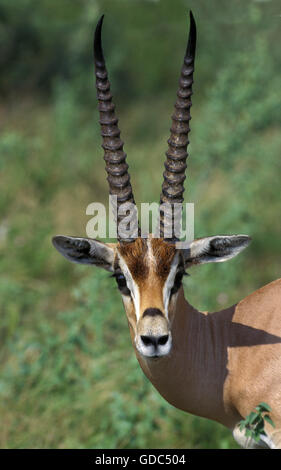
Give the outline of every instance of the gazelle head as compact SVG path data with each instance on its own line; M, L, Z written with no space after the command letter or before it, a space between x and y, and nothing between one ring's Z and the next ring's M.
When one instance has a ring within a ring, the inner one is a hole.
M139 354L148 358L162 357L169 354L173 344L171 330L176 311L177 299L182 286L182 279L188 267L203 263L226 261L235 256L249 244L250 239L247 235L213 236L195 240L182 250L177 248L174 226L175 222L173 212L164 215L160 209L159 214L159 224L160 230L157 238L150 234L147 238L136 237L135 239L122 237L118 231L118 243L104 243L95 239L60 236L53 237L53 244L60 253L72 262L94 265L110 271L115 279L123 300L134 345ZM117 199L117 229L125 214L118 210L125 202L135 204L127 164L111 94L101 42L102 17L97 25L94 41L94 51L97 93L99 104L102 144L108 177L110 194L115 195ZM180 78L168 147L160 203L170 203L172 208L174 203L183 203L183 198L189 127L196 40L196 28L194 19L190 11L190 32ZM166 224L172 226L172 236L168 239L164 237Z

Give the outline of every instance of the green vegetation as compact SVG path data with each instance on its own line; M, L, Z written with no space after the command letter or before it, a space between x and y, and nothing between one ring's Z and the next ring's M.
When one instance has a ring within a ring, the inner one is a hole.
M257 406L255 407L255 411L253 411L248 415L247 415L245 419L240 421L240 430L245 432L245 436L249 438L249 439L253 439L257 442L259 442L262 436L266 436L265 425L265 420L273 427L275 427L274 423L270 417L269 413L272 411L270 406L266 403L262 402Z
M145 378L135 359L120 297L113 280L103 271L70 264L52 248L51 237L56 234L85 235L87 205L93 201L105 202L108 196L99 132L98 117L93 83L92 42L93 28L100 14L105 12L104 47L137 201L158 201L162 180L163 164L177 82L187 36L187 9L192 8L197 21L199 34L192 113L190 155L186 185L186 201L195 202L195 233L197 237L219 234L246 233L253 237L252 245L241 255L228 263L194 268L185 282L188 298L197 308L212 310L230 305L266 283L280 277L281 200L280 195L280 10L277 1L232 0L228 2L196 0L154 1L150 0L48 0L0 1L0 36L3 49L0 60L1 125L0 146L1 197L0 202L0 420L0 447L103 448L231 448L236 446L229 432L219 425L184 413L168 405Z

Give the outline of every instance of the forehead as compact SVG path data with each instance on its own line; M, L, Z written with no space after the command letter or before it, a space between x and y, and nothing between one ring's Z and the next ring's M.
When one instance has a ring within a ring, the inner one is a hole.
M119 244L117 250L129 269L133 278L137 282L144 280L148 275L151 270L152 270L164 281L167 277L170 271L171 264L176 253L175 246L166 242L161 239L153 238L141 239L143 238L138 238L133 242L125 244Z

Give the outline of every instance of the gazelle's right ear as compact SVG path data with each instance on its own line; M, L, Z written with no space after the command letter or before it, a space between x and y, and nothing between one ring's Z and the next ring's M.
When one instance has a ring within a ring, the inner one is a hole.
M73 237L59 235L52 238L52 241L55 248L67 259L72 262L83 264L89 264L104 268L109 271L113 272L114 254L114 250L115 244L107 244L93 239Z

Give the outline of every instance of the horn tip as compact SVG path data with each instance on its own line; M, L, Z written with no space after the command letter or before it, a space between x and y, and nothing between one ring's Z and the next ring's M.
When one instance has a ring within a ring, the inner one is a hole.
M102 28L104 17L104 13L100 18L96 26L95 32L94 35L94 57L96 62L104 62L104 58L103 54L101 36Z
M186 55L193 58L194 59L195 58L196 42L196 23L192 12L191 9L189 13L190 19L190 26L188 42L187 48Z
M98 26L102 26L102 25L104 18L104 16L106 15L102 14L97 24L97 28Z

